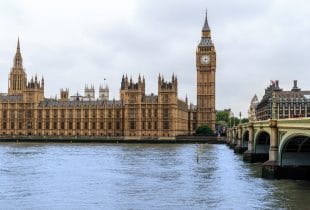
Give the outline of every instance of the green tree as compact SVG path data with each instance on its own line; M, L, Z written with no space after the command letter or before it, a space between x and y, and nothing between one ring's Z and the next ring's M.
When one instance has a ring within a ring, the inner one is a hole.
M196 134L199 135L203 135L210 136L214 135L214 133L212 129L206 125L203 125L199 127L196 129Z
M248 123L249 121L249 119L247 118L243 118L241 121L241 123Z
M229 113L224 111L218 111L216 114L216 120L217 122L222 121L227 122L225 123L229 123Z

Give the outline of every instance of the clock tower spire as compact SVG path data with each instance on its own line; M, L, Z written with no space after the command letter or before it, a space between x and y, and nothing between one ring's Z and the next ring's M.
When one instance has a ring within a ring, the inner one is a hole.
M204 25L203 24L201 39L196 51L196 58L197 80L197 126L208 125L211 129L215 130L215 90L216 68L216 53L214 45L211 38L211 31L209 26L207 17L207 13L206 13Z

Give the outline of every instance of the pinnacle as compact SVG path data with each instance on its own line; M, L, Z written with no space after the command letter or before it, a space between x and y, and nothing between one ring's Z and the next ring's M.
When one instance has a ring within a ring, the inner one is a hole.
M210 28L208 24L207 14L207 10L206 13L204 25L202 31L210 31Z

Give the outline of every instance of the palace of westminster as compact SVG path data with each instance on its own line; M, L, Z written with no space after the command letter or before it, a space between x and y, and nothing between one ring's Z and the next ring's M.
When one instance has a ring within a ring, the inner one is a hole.
M183 100L178 99L178 78L173 75L170 81L166 81L163 76L158 76L158 94L146 95L145 90L145 79L139 76L136 82L126 76L122 77L120 89L120 100L109 100L109 87L99 87L99 99L95 98L95 90L93 86L85 86L84 96L77 94L69 97L69 89L61 89L59 99L45 98L44 93L45 84L43 78L38 80L37 76L28 81L24 67L18 39L17 49L8 81L8 93L0 94L0 135L7 136L121 136L128 139L152 138L165 139L172 139L180 135L191 135L197 127L205 124L215 130L215 88L216 54L211 38L211 33L206 16L202 31L201 40L196 51L197 85L197 106L189 105L187 99Z

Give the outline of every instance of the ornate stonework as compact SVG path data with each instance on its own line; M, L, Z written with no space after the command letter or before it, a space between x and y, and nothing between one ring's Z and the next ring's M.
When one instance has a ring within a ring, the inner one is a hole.
M205 23L202 30L202 35L201 40L197 48L196 55L197 80L197 126L200 126L206 124L214 130L215 130L215 120L216 122L215 113L215 92L216 70L216 54L214 45L211 38L211 32L206 15Z
M96 97L94 85L85 85L84 97L78 93L69 96L69 89L60 89L60 98L44 98L44 78L39 80L36 76L27 82L27 76L23 64L19 40L18 43L13 66L9 75L7 94L0 94L0 135L9 136L112 136L121 136L128 139L150 138L163 139L175 138L175 136L192 134L199 125L208 124L213 130L215 126L215 79L216 57L214 46L211 39L209 26L206 18L202 33L202 37L196 53L197 65L197 106L189 105L187 99L183 100L178 98L178 79L174 74L169 82L162 75L158 75L158 94L145 94L145 79L139 75L136 82L124 75L121 80L120 100L109 100L109 91L108 86L100 86L98 99Z

